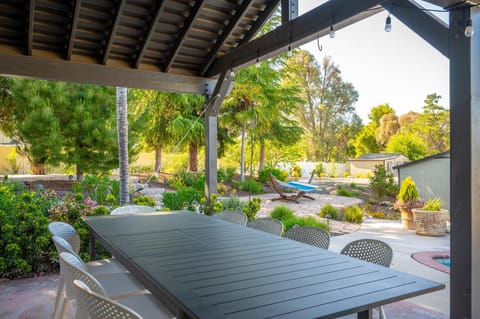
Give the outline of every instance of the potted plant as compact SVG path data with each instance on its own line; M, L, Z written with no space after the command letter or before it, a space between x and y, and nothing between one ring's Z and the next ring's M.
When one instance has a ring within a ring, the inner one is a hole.
M398 199L394 206L401 210L401 217L403 228L411 230L415 229L412 210L414 208L419 208L423 206L423 202L418 199L418 191L415 183L412 178L409 176L403 180L397 197Z
M449 220L449 214L448 210L442 208L442 202L439 197L433 199L429 199L423 207L419 209L412 209L415 224L416 234L426 236L432 236L436 237L445 235L447 231L447 223Z

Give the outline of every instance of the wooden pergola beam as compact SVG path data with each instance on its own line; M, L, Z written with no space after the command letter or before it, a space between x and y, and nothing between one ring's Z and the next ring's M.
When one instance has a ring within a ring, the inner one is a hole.
M135 68L138 68L147 50L149 44L154 33L155 33L155 29L158 23L159 18L162 14L164 10L166 1L159 1L157 8L150 22L150 23L147 34L143 40L140 47L135 60L134 65Z
M239 43L239 46L243 44L248 43L257 33L267 20L272 14L275 9L278 5L280 1L281 0L273 0L269 2L267 6L262 13L251 27L244 37Z
M197 94L205 95L205 83L210 87L214 87L216 80L193 76L168 74L166 73L128 68L119 68L106 65L82 63L73 61L61 60L55 60L22 55L4 54L0 53L0 69L2 75L27 77L39 79L90 84L136 88L182 93Z
M231 35L233 31L238 25L248 11L252 4L254 0L245 0L238 9L235 14L230 20L228 25L223 31L210 51L205 60L205 61L200 69L200 74L204 74L208 68L214 60L218 52L223 45L225 40Z
M391 13L412 30L446 57L448 57L448 31L449 33L448 25L440 19L431 13L424 10L422 6L411 0L392 0L390 1L382 2L382 6Z
M172 65L175 59L178 54L181 47L188 35L192 27L194 22L199 14L201 10L205 5L207 1L195 1L194 6L188 18L182 28L178 36L176 41L172 47L169 54L166 59L166 61L162 69L164 72L168 72Z
M27 39L28 37L27 44L27 55L31 56L32 54L33 43L34 25L34 18L35 0L30 0L29 5L29 13L28 18L29 16L28 25L28 32Z
M114 39L119 25L121 13L122 13L124 9L126 4L126 0L121 0L116 9L113 20L113 23L109 33L108 40L106 44L103 56L102 63L104 65L106 65L108 58L110 52L113 45Z
M75 39L75 35L77 28L79 17L81 0L76 0L75 3L71 27L69 40L66 57L67 60L70 60L71 58L73 48Z
M244 44L225 55L217 59L212 65L206 75L213 76L218 74L227 69L245 67L254 63L258 60L263 60L277 55L287 50L289 46L296 47L309 42L318 37L328 34L330 26L334 24L338 30L379 12L370 9L383 1L379 0L365 0L361 1L341 0L331 0L303 15L291 21L287 24L283 25L261 37Z

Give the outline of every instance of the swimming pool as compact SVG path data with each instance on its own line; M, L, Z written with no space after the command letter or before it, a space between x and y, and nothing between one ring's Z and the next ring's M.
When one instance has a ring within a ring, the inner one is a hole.
M438 251L423 251L415 253L412 256L413 259L420 263L424 265L443 272L449 274L450 272L450 250L440 250Z
M433 258L435 261L439 263L448 267L450 267L450 259L449 257L445 258L443 257L439 257L437 258Z

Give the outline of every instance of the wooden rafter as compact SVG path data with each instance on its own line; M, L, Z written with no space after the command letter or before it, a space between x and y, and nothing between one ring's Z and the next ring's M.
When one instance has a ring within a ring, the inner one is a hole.
M204 74L208 68L214 60L218 52L223 45L226 39L230 36L233 31L238 25L248 11L252 4L253 4L253 0L245 0L237 10L234 16L230 20L228 25L223 31L212 48L211 49L204 62L200 69L200 74Z
M75 39L75 35L77 28L79 17L80 10L81 0L76 0L73 14L73 18L72 20L70 34L67 52L66 57L67 60L70 60L71 58L73 48Z
M309 42L318 37L328 34L331 25L335 24L336 28L340 29L377 13L377 10L369 10L383 1L379 0L365 0L361 1L341 0L331 0L282 26L258 38L236 48L216 60L205 75L210 76L214 76L226 70L224 69L245 67L254 63L259 58L263 60L279 54L287 50L288 46L296 47ZM380 6L378 10L384 10Z
M166 62L162 69L164 72L168 72L174 61L179 52L180 48L184 42L193 26L193 24L201 10L205 5L208 1L195 1L194 7L193 7L178 36L177 37L175 42L171 49L171 50L166 60Z
M155 28L158 22L159 18L162 14L164 10L166 1L159 1L158 6L155 13L152 18L146 35L143 39L142 43L138 52L135 59L134 68L138 68L145 54L151 39L155 31Z
M251 27L244 37L239 43L239 45L245 44L246 43L250 41L257 33L267 20L272 14L275 9L278 5L280 1L281 0L273 0L269 2L267 6L255 22Z
M113 20L113 23L109 33L109 36L104 52L102 63L104 65L107 63L108 57L112 47L117 30L119 25L121 13L122 13L126 4L126 0L121 0L118 6L117 6Z
M29 5L29 11L28 30L28 34L27 55L31 56L32 54L33 43L34 23L34 14L35 4L35 0L30 0Z

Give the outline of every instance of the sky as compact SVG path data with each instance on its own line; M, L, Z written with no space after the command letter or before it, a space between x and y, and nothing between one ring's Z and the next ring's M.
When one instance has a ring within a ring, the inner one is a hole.
M384 31L385 22L388 12L383 11L375 15L350 26L336 31L335 38L323 37L318 39L323 51L318 50L317 40L301 47L314 55L319 63L326 56L330 56L335 64L339 67L344 81L352 83L359 94L359 98L355 106L356 112L362 119L365 125L368 121L368 115L372 107L382 104L387 103L396 111L397 117L410 111L421 112L426 96L431 93L436 93L442 96L439 105L449 108L449 60L441 54L392 15L392 30L388 33ZM299 0L299 11L301 15L324 2L325 0ZM442 19L447 19L447 14L440 14Z

